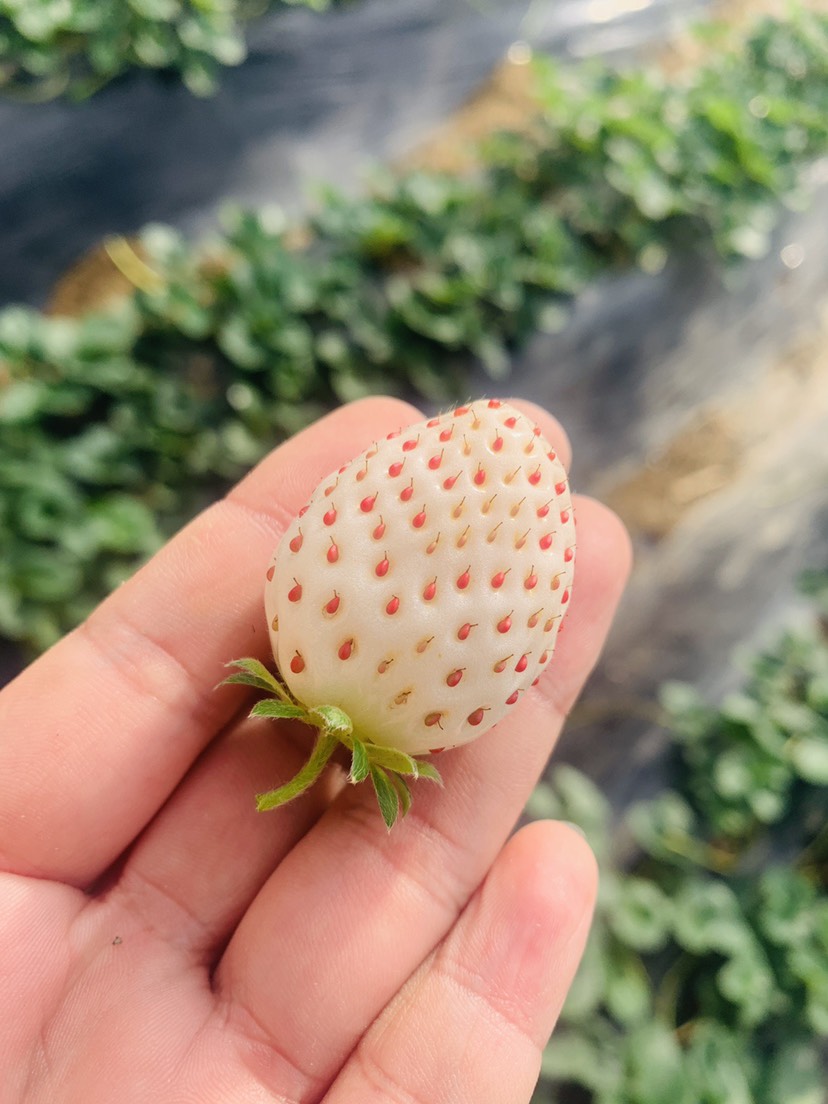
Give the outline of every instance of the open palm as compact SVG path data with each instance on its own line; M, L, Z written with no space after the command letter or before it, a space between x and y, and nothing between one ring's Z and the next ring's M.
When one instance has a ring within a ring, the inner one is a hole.
M259 1104L276 1101L294 1104L527 1104L534 1086L542 1047L555 1021L587 935L595 888L595 867L585 842L566 826L540 822L509 836L602 643L629 564L625 536L614 516L590 500L578 499L578 573L573 604L554 662L508 720L470 746L446 754L441 763L446 789L420 784L410 815L388 834L366 786L351 787L336 767L314 791L274 814L256 814L252 794L291 775L308 754L306 730L243 719L249 702L239 687L215 689L232 657L267 653L259 578L279 536L320 478L388 431L421 417L411 406L378 398L343 408L277 449L225 499L197 518L78 628L0 693L0 1104ZM538 408L526 407L565 456L562 430Z

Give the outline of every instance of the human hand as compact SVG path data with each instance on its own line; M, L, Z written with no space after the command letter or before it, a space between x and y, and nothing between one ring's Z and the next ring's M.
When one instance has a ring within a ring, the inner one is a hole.
M629 547L618 519L592 500L578 499L578 562L572 606L554 659L541 681L497 728L440 760L446 790L420 784L412 812L388 834L368 786L348 786L341 771L278 813L256 814L253 793L293 773L308 754L307 729L243 719L249 702L236 686L213 690L235 655L268 654L259 578L279 535L320 479L375 439L421 415L401 402L374 398L340 409L273 452L223 500L203 513L79 627L0 693L0 1104L260 1104L265 1101L336 1104L527 1104L536 1081L540 1056L580 957L590 920L596 884L595 862L581 837L562 824L536 822L508 838L602 644L628 571ZM537 408L518 402L535 418L563 457L568 449L560 426Z

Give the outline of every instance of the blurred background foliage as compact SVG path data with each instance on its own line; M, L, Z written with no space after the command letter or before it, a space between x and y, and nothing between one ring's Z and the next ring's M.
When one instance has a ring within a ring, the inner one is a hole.
M0 0L0 91L39 101L64 94L80 99L92 94L133 67L160 70L180 80L196 95L207 95L214 91L222 67L238 65L246 58L244 27L249 20L279 6L298 5L321 10L337 0L110 0Z

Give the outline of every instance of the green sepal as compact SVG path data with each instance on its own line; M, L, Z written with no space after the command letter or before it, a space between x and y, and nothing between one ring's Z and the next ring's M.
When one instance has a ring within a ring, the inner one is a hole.
M352 740L352 759L349 777L350 781L355 784L363 782L370 775L370 764L367 750L363 742L354 737Z
M443 783L442 777L439 771L431 762L423 760L417 760L417 764L418 772L417 777L427 779L433 781L442 787Z
M269 696L254 705L249 715L256 718L299 720L317 729L318 735L311 756L295 777L283 786L257 795L256 804L259 811L274 809L300 795L316 781L337 747L341 744L351 752L350 781L356 784L363 782L370 776L384 822L389 830L401 814L406 815L412 804L411 788L405 778L426 778L442 785L440 774L432 764L394 748L367 742L354 735L352 720L343 709L334 705L322 705L309 708L294 698L286 686L258 660L249 657L226 664L237 669L219 685L233 684L249 686L266 692Z
M377 766L396 773L411 775L416 778L419 773L419 762L409 755L394 748L371 744L368 747L368 753L371 763Z
M283 700L289 700L288 692L273 674L257 659L248 657L229 662L226 666L239 668L239 670L222 681L219 686L234 684L245 685L264 690L277 696Z
M259 812L270 810L287 803L307 790L319 777L339 743L336 737L320 731L311 755L304 767L286 785L256 796L256 807Z
M398 774L391 774L390 779L396 790L398 796L401 814L404 816L409 812L411 806L412 800L410 787L404 777Z
M340 738L350 736L353 730L353 724L347 713L337 706L325 705L307 710L307 717L311 719L311 723L317 723L315 718L319 719L318 727Z
M399 810L399 799L397 791L386 773L381 767L371 765L370 772L378 802L383 819L388 829L392 828L397 818Z
M297 719L304 720L307 716L306 710L300 706L287 702L269 698L257 702L250 711L249 716L276 719Z

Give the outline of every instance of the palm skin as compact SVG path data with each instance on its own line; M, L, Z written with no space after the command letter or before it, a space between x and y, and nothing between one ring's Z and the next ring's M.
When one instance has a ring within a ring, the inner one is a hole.
M568 827L547 821L512 830L554 743L563 718L598 655L628 570L630 550L615 516L588 499L578 499L578 572L573 603L556 657L539 685L498 728L440 760L446 789L420 784L409 816L387 833L367 787L350 787L336 767L316 789L277 813L256 814L252 794L297 770L309 749L306 730L243 719L249 700L237 686L213 690L233 657L266 652L259 577L281 532L320 478L389 430L419 419L419 413L397 401L372 398L341 409L276 450L223 500L200 516L78 628L0 693L0 1104L264 1104L489 1104L526 1104L532 1095L542 1051L584 947L597 879L589 847ZM565 456L562 429L540 409L522 404Z

